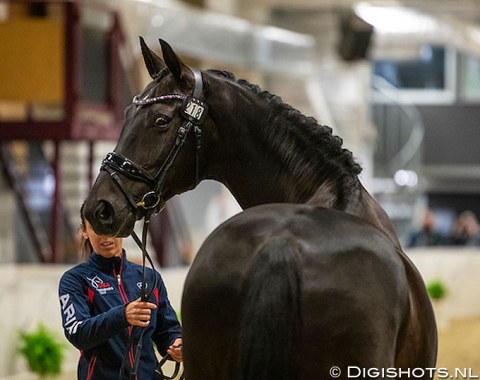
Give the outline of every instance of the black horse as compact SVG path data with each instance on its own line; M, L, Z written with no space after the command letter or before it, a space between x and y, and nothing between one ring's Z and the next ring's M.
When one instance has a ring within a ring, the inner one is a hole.
M245 211L223 224L207 238L194 260L185 285L182 303L185 368L187 380L308 379L348 378L352 376L384 378L386 372L377 376L376 368L395 375L395 368L422 371L428 379L436 362L437 338L434 316L421 276L404 253L387 215L357 179L361 169L330 128L321 125L286 104L279 98L245 81L236 80L229 72L192 70L182 62L167 43L161 40L163 59L150 50L141 39L142 51L147 68L153 80L127 109L124 127L115 151L108 154L85 206L86 215L98 233L127 236L132 230L135 221L161 209L170 197L195 187L202 179L214 179L225 184Z

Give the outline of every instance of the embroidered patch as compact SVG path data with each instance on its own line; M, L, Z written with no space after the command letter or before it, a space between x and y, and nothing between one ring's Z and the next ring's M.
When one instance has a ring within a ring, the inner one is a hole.
M141 290L142 288L142 282L137 282L137 284L136 284L139 289ZM145 283L145 289L148 289L148 283Z
M86 277L88 281L90 281L91 286L99 292L99 294L103 295L110 291L114 290L114 288L109 282L105 282L98 276L91 278Z

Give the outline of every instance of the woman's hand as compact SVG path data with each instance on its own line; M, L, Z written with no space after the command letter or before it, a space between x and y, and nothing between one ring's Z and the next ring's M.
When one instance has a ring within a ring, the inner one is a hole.
M167 353L169 354L171 358L177 362L182 362L183 360L182 344L182 340L181 338L177 338L171 346L167 349Z
M125 309L125 315L128 323L133 326L145 327L149 325L150 322L151 310L158 308L155 304L148 302L142 301L139 297L138 299L128 304Z

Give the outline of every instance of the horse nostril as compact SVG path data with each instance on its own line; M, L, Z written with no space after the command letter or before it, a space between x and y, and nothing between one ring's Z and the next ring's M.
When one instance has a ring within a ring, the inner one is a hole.
M113 207L109 202L102 200L97 205L94 211L93 215L95 219L99 222L103 224L111 224L113 221L114 211Z

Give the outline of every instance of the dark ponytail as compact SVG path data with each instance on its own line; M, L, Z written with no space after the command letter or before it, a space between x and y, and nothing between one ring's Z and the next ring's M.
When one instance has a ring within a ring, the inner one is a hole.
M84 202L81 206L80 211L80 217L81 221L79 229L80 233L80 250L81 256L85 259L87 259L93 251L93 247L92 247L89 239L84 237L83 232L87 231L86 230L86 220L84 214Z

